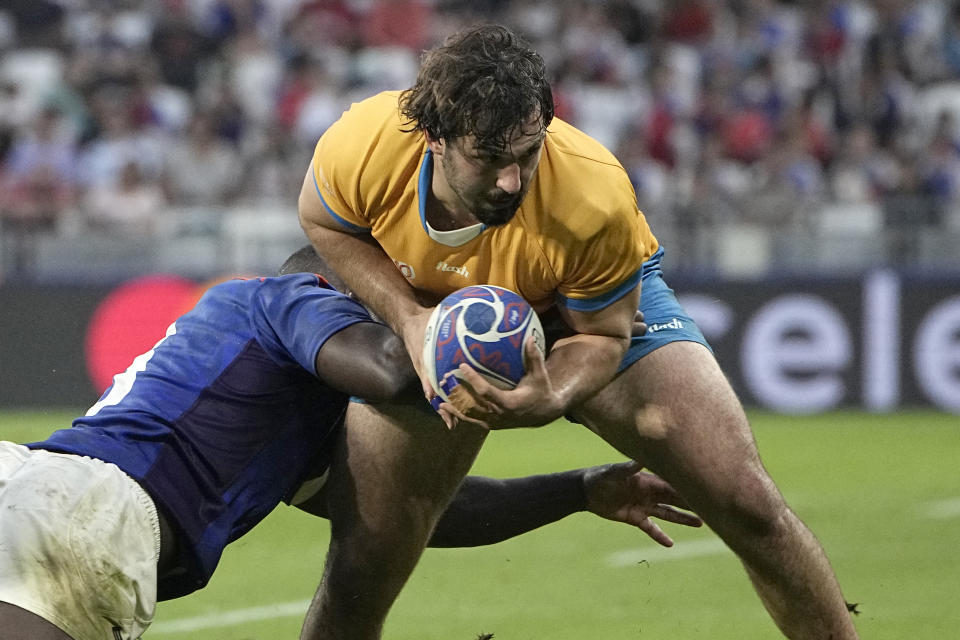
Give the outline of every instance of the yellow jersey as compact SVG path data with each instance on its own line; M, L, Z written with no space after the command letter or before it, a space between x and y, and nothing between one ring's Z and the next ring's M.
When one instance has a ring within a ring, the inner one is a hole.
M433 173L433 157L421 132L403 132L408 126L399 112L399 92L384 92L351 106L321 137L314 152L312 167L316 188L327 212L350 232L371 233L412 285L439 298L464 286L489 283L517 291L540 312L557 303L578 311L601 310L633 289L640 280L642 264L659 246L637 206L635 193L627 173L606 147L556 117L547 129L540 161L528 191L514 217L505 225L485 228L477 234L433 231L425 221L425 207Z

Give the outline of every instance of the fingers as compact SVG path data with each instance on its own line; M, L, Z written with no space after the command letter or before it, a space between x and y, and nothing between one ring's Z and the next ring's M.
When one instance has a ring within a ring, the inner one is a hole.
M489 430L492 427L480 419L470 417L451 403L447 402L441 402L437 410L446 425L449 429L453 429L461 422L473 424Z
M441 416L448 428L453 428L461 422L474 424L486 429L492 429L491 425L475 416L495 413L490 403L477 394L467 377L475 378L475 385L482 386L488 383L473 370L468 367L468 376L459 379L449 372L440 384L446 394L446 400L436 396L431 403Z
M651 510L649 515L667 521L691 527L699 527L703 525L703 521L697 515L681 509L689 509L688 504L669 483L654 474L644 472L634 473L634 482L641 481L645 488L636 490L644 490L648 493L650 501L656 501L657 505Z
M651 519L655 517L662 520L692 527L699 527L704 524L700 518L690 513L680 511L668 505L657 505L646 510L643 514L636 514L646 516L641 519L631 522L656 542L665 547L671 547L675 544L671 537L662 530L658 524Z
M430 405L438 414L448 430L454 429L457 425L462 415L457 408L450 404L445 402L439 395L432 395L429 400Z
M437 411L447 429L452 430L456 427L459 422L459 418L457 415L450 411L450 405L446 403L441 403Z
M703 522L701 518L690 512L680 510L665 504L659 504L651 511L650 515L663 520L686 526L697 528L703 526Z
M538 377L547 375L544 355L536 343L536 341L531 335L524 344L524 359L525 375L530 375Z
M459 365L457 372L462 383L466 382L473 397L486 397L500 390L496 388L479 373L468 364L463 363ZM446 375L453 375L452 372Z
M622 473L626 477L638 475L643 475L655 477L654 474L646 473L642 472L643 464L634 460L629 460L625 462L607 464L608 472L611 473Z
M461 364L458 370L459 385L455 393L450 393L450 399L470 417L484 416L488 422L497 420L508 409L513 406L508 395L512 390L499 388L478 372L467 364ZM489 428L496 428L490 423Z
M448 377L456 383L448 394L449 401L464 413L472 417L482 414L492 416L502 412L502 395L504 391L492 384L483 376L467 364L462 364L458 370L459 377L448 373Z
M632 327L632 336L636 337L644 335L647 331L648 328L646 324L643 312L639 310L637 310L634 317Z
M468 364L462 362L457 371L458 377L470 385L473 395L483 397L488 397L495 400L508 390L498 388L492 384ZM530 337L524 344L524 378L540 380L548 377L544 355L537 346L534 338Z
M690 509L685 500L681 497L671 485L657 475L647 472L639 471L632 477L634 491L648 495L651 501L667 505L673 505L685 509Z
M643 531L652 539L659 544L665 547L671 547L674 543L672 539L654 522L650 518L646 518L637 525L637 526Z
M524 345L524 356L529 368L515 387L503 388L464 362L451 374L459 383L456 389L447 392L448 401L456 405L467 416L480 419L490 428L498 429L541 426L551 422L561 415L564 408L563 399L553 390L542 353L531 338Z
M437 395L436 390L434 390L431 383L425 378L421 378L422 390L426 399L430 402Z
M652 473L641 471L639 463L632 461L607 466L605 474L608 479L623 478L617 482L625 482L629 489L629 499L622 498L632 503L624 520L644 531L647 535L660 544L668 547L673 545L673 540L650 518L655 518L676 524L692 527L703 527L703 520L691 512L682 510L688 508L686 503L668 482Z

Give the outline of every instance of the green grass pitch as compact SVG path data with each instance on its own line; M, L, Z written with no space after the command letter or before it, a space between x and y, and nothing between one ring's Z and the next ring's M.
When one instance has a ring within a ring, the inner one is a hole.
M495 546L458 550L428 550L391 613L384 637L397 640L474 640L482 634L494 634L494 640L652 638L766 639L778 637L734 556L708 531L664 525L678 544L663 552L637 530L579 513L553 525ZM905 638L950 638L960 634L960 416L918 411L884 415L843 412L797 418L750 412L763 459L789 501L825 545L848 599L859 604L858 627L863 638L898 640ZM246 537L229 547L208 589L159 606L155 626L144 636L149 640L268 640L297 637L301 617L321 573L328 535L328 523L282 506ZM540 429L493 433L473 471L494 476L522 475L618 460L619 456L582 427L559 423ZM25 443L69 422L70 414L48 413L0 413L0 438Z

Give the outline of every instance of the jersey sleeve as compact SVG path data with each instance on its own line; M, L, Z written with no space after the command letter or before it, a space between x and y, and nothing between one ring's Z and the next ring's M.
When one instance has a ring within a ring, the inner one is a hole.
M327 129L316 144L311 167L315 189L324 207L329 215L343 226L345 231L356 233L368 232L371 226L370 220L366 220L364 204L361 200L359 190L360 175L362 171L362 154L357 151L358 138L356 129L359 116L351 109L344 113L342 117Z
M554 264L563 264L565 273L557 286L556 303L575 311L589 312L605 308L631 291L640 282L643 260L648 251L649 234L644 235L645 224L632 196L632 188L629 193L616 197L606 197L583 207L575 221L565 232L571 234L575 248L554 259Z
M317 354L329 338L338 332L356 323L374 321L362 305L345 295L322 285L318 277L312 274L297 274L265 279L259 297L261 312L258 316L258 333L265 348L278 358L292 360L305 370L316 376L315 363Z

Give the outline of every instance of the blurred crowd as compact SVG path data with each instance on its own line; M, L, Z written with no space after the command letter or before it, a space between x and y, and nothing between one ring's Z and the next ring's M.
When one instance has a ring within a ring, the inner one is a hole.
M489 20L506 24L524 34L545 58L554 80L557 114L599 139L618 155L634 181L641 206L651 219L681 228L746 221L781 228L806 224L810 211L826 202L868 203L882 208L886 226L939 225L960 200L960 6L948 1L585 0L6 0L0 7L0 234L56 230L69 217L72 225L120 234L149 234L171 207L293 206L316 140L350 103L381 90L404 88L413 83L421 52L461 27Z

